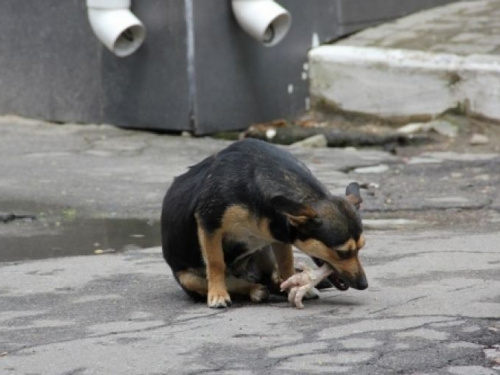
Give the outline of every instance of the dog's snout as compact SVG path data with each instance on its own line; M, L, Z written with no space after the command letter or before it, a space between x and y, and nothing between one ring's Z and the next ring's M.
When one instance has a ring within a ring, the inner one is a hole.
M359 290L363 290L368 288L368 282L366 277L364 274L357 278L355 287L353 285L354 288Z
M359 290L363 290L368 288L368 282L364 272L362 272L355 275L349 275L343 274L343 278L349 286L355 289Z

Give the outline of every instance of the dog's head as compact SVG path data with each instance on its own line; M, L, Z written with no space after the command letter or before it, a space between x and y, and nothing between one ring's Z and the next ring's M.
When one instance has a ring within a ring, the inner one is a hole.
M295 228L296 236L293 245L320 263L326 263L334 270L334 274L329 278L338 289L344 290L350 287L361 290L368 288L366 276L358 258L358 253L365 243L362 228L361 220L358 213L359 206L362 201L357 183L352 183L346 188L346 197L337 197L306 203L299 203L282 196L273 199L274 206L285 215L290 225Z

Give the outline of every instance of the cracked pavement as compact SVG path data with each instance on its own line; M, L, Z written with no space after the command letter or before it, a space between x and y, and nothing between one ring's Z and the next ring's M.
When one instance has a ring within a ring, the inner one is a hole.
M98 255L70 256L70 249L40 260L25 260L20 246L18 259L0 262L0 373L5 374L292 374L340 373L363 374L422 374L492 375L500 373L500 243L499 154L427 153L404 158L373 150L330 149L292 149L332 191L339 193L352 179L377 187L363 192L367 245L360 255L371 287L364 291L322 290L320 300L305 301L305 310L293 309L284 298L275 297L263 305L239 300L228 310L210 310L205 304L192 302L180 290L163 260L157 242L147 248L132 247ZM2 142L0 149L0 211L13 210L18 214L35 213L39 219L0 224L0 258L3 244L15 244L17 239L32 237L35 252L39 231L53 230L54 241L63 241L65 226L75 218L117 220L131 219L155 222L159 218L163 194L174 176L205 156L226 146L226 141L168 136L93 125L57 125L12 118L1 118ZM384 164L389 168L362 169ZM103 231L93 241L102 242Z

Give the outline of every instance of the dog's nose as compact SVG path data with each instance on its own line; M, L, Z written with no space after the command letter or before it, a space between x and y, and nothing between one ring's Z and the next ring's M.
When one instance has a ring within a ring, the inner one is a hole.
M353 287L359 290L363 290L367 288L368 288L368 283L365 275L364 274L360 276L359 276L356 281L356 285L354 286Z

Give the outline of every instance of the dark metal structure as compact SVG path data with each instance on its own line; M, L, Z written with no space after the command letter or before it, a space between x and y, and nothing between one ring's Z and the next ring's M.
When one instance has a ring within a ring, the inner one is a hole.
M147 28L146 42L136 53L126 58L116 57L103 47L93 34L88 23L85 2L81 0L1 0L0 5L0 114L13 114L61 122L87 122L115 124L119 126L174 131L188 130L200 135L223 130L246 128L249 124L283 117L291 119L308 109L307 51L316 44L326 42L368 26L425 8L451 2L451 0L282 0L278 1L292 14L293 22L289 33L278 46L265 48L249 37L238 27L231 10L230 0L137 0L132 2L132 9Z

